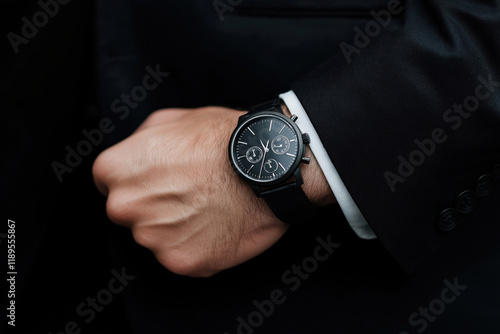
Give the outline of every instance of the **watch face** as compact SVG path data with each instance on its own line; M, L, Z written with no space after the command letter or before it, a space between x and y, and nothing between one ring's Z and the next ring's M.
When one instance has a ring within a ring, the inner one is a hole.
M232 137L230 148L230 154L233 166L243 176L254 183L261 184L265 183L268 184L279 182L289 177L295 170L298 165L303 154L303 145L300 132L295 124L285 116L278 113L266 112L254 116L243 122L235 131Z

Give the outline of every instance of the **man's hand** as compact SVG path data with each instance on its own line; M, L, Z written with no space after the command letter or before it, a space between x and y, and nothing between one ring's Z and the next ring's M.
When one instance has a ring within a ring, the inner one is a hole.
M197 109L168 109L155 112L128 138L103 152L94 163L93 174L98 189L107 196L107 213L112 222L131 228L135 241L153 252L160 263L172 272L192 276L209 276L253 258L273 245L286 231L288 226L277 219L262 199L256 197L250 186L237 176L230 166L227 149L230 136L241 113L230 109L215 107ZM306 193L315 201L325 203L333 198L320 169L313 160L310 165L303 168L305 182L311 180L309 189L305 186Z

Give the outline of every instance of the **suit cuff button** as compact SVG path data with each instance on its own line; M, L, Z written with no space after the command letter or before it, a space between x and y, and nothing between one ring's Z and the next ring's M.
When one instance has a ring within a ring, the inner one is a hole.
M482 176L478 179L478 180L476 184L476 191L479 197L486 197L490 195L493 191L495 181L492 175L487 174Z
M437 227L440 231L444 232L448 232L451 231L456 228L457 225L460 219L460 215L458 211L455 209L451 209L451 208L443 211L440 215L437 222Z
M461 193L457 198L455 205L456 210L460 213L463 214L467 214L471 212L476 208L478 200L476 193L472 191L468 190Z

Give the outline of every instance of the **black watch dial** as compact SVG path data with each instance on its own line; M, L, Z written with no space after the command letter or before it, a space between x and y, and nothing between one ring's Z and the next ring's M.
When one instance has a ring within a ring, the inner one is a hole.
M296 168L303 152L301 148L302 143L299 130L292 122L283 116L266 114L256 116L245 122L237 128L232 138L232 144L230 148L230 152L233 165L238 172L248 179L257 183L271 183L288 177Z

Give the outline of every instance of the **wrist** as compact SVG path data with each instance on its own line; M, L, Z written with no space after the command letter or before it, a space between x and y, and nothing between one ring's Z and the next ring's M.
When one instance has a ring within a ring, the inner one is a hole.
M306 146L306 156L310 158L310 163L306 165L302 165L301 170L304 183L302 186L304 191L311 203L317 206L321 206L336 203L335 197L324 175L322 170L309 146ZM286 105L282 100L281 107L283 112L287 117L291 117L291 113Z
M336 199L323 173L323 172L310 148L306 147L306 156L310 157L310 163L301 167L302 176L305 183L302 186L305 193L311 202L312 203L317 206L323 206L336 203Z

